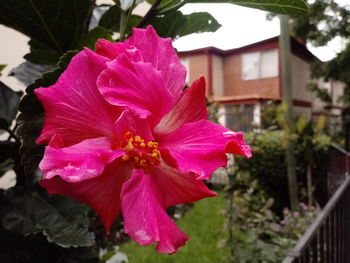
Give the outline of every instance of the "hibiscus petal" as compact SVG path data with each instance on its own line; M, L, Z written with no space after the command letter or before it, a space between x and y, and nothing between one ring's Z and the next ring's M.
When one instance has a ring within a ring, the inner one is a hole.
M169 166L163 162L161 162L160 166L152 172L154 179L161 190L163 194L165 205L167 207L173 206L179 204L194 202L203 199L203 198L217 196L216 192L212 192L201 180L196 179L193 175L189 174L185 174L174 168Z
M100 91L108 102L114 105L127 107L142 118L150 118L151 125L156 125L164 115L168 112L175 102L174 98L166 87L162 76L159 71L152 67L150 63L141 62L134 62L124 55L120 55L118 58L108 63L108 69L102 72L97 82Z
M54 134L58 134L62 139L66 146L78 143L84 139L108 136L114 135L114 123L120 111L114 106L108 104L99 92L96 86L97 77L106 66L106 58L86 49L82 51L73 58L68 67L55 84L46 88L39 88L34 91L41 102L45 110L45 117L44 126L41 134L36 143L48 143Z
M131 167L124 162L117 160L112 163L107 165L103 173L99 176L86 181L75 183L69 183L63 180L58 175L50 179L45 179L40 182L41 186L45 187L49 194L54 194L65 195L86 204L99 214L105 227L106 233L109 233L110 228L120 212L120 196L122 185L129 177L131 173Z
M206 120L202 120L197 122L185 124L180 128L169 134L159 136L158 138L161 152L165 151L169 152L173 160L170 161L176 160L178 166L181 171L185 173L190 172L197 174L199 179L207 180L214 171L219 167L225 166L227 162L226 151L226 147L235 154L248 153L249 146L246 146L243 139L242 144L237 143L237 136L231 135L224 136L224 132L230 131L221 125L212 123ZM240 152L235 147L241 148L245 147L245 149ZM163 155L166 159L167 154Z
M49 146L46 147L44 157L40 163L39 166L43 173L44 179L50 179L57 175L67 182L79 182L99 176L103 171L106 164L111 162L118 157L122 156L125 152L121 151L111 150L112 140L109 138L87 139L78 144L72 146L61 148L57 148L60 139L55 135Z
M127 110L125 110L120 116L118 120L117 120L115 124L116 128L116 135L120 137L122 137L126 131L130 131L135 135L133 136L139 135L143 139L147 141L153 141L153 136L150 128L148 124L148 123L141 119L136 117L133 113Z
M123 185L122 194L122 211L124 219L124 226L125 232L131 236L135 241L142 245L148 245L158 241L156 248L158 252L171 254L176 252L179 247L184 245L188 238L175 224L168 216L165 211L165 204L163 196L152 177L152 174L144 174L142 169L134 170L132 177Z
M195 122L203 119L207 119L208 115L206 107L205 86L205 79L202 77L194 81L192 85L183 92L181 97L172 109L162 119L160 123L156 126L155 131L157 133L169 133L179 128L183 125L187 123Z
M228 143L226 146L226 152L229 153L245 156L245 157L250 158L252 155L250 146L246 144L244 138L244 134L241 132L234 132L228 129L224 132L223 133L225 138Z
M131 60L136 62L141 61L151 63L152 67L159 71L164 78L165 86L171 93L175 100L179 98L185 85L186 73L186 68L181 63L172 45L172 40L169 38L160 38L152 26L149 26L145 29L134 28L132 35L129 39L124 42L116 43L111 43L105 40L99 40L96 45L96 52L111 59L117 58L116 57L121 54L126 54Z

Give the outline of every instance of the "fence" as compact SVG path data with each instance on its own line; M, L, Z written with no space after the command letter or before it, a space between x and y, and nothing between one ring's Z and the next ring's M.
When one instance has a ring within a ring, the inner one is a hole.
M344 151L336 147L333 147L330 154L324 179L321 183L321 188L324 192L322 197L329 200L326 205L301 239L297 243L293 250L290 251L282 263L346 263L350 262L350 179L348 175L349 163L349 155Z

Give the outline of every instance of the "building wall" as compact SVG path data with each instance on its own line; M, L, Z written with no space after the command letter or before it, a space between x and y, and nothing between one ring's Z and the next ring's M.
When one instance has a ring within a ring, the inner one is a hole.
M268 98L275 99L279 98L279 77L268 78L249 80L242 80L242 63L241 54L231 55L226 57L224 61L224 96L229 96L246 97L250 97Z
M306 89L306 85L311 82L310 73L310 64L307 62L294 55L291 56L292 70L292 95L294 100L297 100L307 102L311 102L312 100L312 96L311 92Z
M213 93L214 97L220 97L224 96L224 71L223 58L219 56L215 55L212 55L212 68L213 72L212 77L212 85Z
M208 56L205 54L202 54L198 55L193 55L188 57L188 65L189 69L188 70L188 82L191 83L195 80L202 76L204 76L206 80L208 87L208 81L209 77L208 72Z
M339 96L343 95L344 89L344 84L340 82L336 81L331 81L331 85L332 101L333 99L332 104L337 106L341 106L343 105L339 102L338 101Z

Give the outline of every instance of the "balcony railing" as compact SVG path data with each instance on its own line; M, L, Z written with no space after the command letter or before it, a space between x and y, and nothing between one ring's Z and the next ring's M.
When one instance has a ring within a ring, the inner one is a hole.
M349 155L341 149L334 147L331 151L322 187L324 191L324 197L328 202L304 235L297 243L295 247L288 254L282 263L346 263L350 262L350 177L348 176L349 166Z

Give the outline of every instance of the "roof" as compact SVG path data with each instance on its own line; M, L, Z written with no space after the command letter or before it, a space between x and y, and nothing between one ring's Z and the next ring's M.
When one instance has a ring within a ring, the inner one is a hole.
M253 52L264 50L274 49L279 47L279 42L278 35L274 37L257 42L244 46L237 48L227 50L223 50L212 46L203 48L190 50L186 51L182 51L178 52L180 57L184 57L193 55L206 54L214 54L220 56L225 56L244 53ZM297 40L291 36L291 45L292 53L303 59L307 61L321 61L317 57L310 52L305 45L301 43Z

